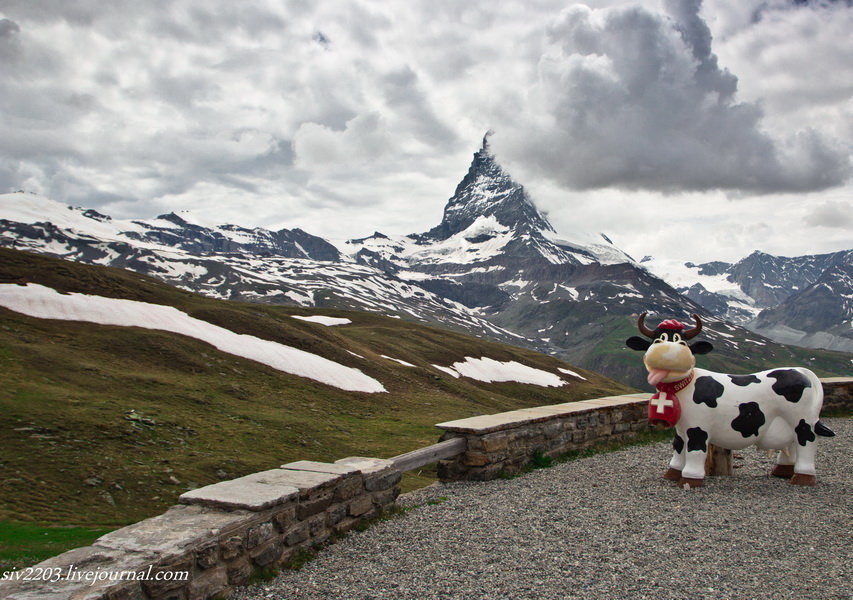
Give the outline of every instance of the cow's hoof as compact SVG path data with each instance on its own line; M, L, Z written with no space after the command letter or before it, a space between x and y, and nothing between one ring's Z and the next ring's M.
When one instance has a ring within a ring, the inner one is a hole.
M678 486L687 489L693 488L702 487L704 483L704 479L689 478L681 477L678 481Z
M679 481L681 478L682 472L679 470L673 468L669 468L663 476L664 479L672 481Z
M776 464L771 471L771 475L776 477L789 479L794 476L794 465L788 465Z
M812 486L816 485L816 476L814 475L795 473L789 481L792 485Z

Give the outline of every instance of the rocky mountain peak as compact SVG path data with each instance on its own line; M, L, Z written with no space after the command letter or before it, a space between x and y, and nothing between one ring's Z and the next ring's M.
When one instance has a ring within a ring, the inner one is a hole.
M190 224L187 221L174 212L162 214L157 216L155 219L169 222L181 226L186 226Z
M468 171L445 206L442 222L427 233L426 237L437 240L443 240L467 229L480 217L493 217L502 225L519 233L542 231L554 232L552 225L536 208L523 186L514 181L497 161L489 146L487 133L483 140L482 147L475 153Z

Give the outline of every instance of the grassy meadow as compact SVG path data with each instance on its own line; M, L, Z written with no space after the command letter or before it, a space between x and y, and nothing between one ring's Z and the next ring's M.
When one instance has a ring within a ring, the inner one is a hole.
M302 459L329 461L348 456L391 457L438 441L435 423L462 417L628 392L631 388L542 354L394 318L366 313L242 303L204 298L130 271L79 264L17 251L0 250L0 283L37 283L60 290L171 305L195 317L235 331L290 345L358 369L382 382L389 393L372 394L344 391L222 352L198 340L158 330L32 318L0 307L0 570L43 559L45 554L88 543L103 532L162 512L186 490ZM430 366L451 364L468 356L512 360L557 374L557 367L572 368L588 381L562 376L569 384L556 389L516 383L484 383L466 378L456 379ZM291 316L318 314L352 319L349 325L332 327L296 320ZM429 471L408 476L404 483L409 489L432 481ZM409 368L379 355L401 359L415 365Z

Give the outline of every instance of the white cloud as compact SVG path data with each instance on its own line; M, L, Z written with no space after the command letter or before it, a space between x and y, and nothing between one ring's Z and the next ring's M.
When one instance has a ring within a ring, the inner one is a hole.
M805 221L808 225L816 227L836 228L845 230L844 234L847 235L853 226L853 203L848 199L829 199L824 201L806 216Z
M789 3L776 0L772 2L755 2L752 19L740 27L730 27L716 46L722 62L735 69L740 78L740 95L746 100L760 102L765 109L764 126L780 133L795 132L806 124L828 139L840 140L848 145L853 133L853 67L849 58L853 49L850 33L853 28L853 11L846 2L820 4L816 6L796 8Z
M393 233L421 232L435 225L486 129L496 129L493 145L512 174L529 188L558 224L587 214L586 229L596 231L606 216L635 205L651 213L680 211L687 196L691 210L737 220L735 205L788 202L773 192L802 190L800 205L814 207L830 197L820 190L843 181L853 128L851 116L850 9L844 4L793 8L781 0L720 0L668 2L669 16L656 0L634 5L621 0L600 0L567 8L564 1L313 2L257 0L237 4L223 0L169 3L5 0L0 13L0 190L29 189L68 203L102 208L118 217L145 216L185 208L247 225L288 226L335 238L357 237L378 230ZM596 197L604 206L577 213L565 197ZM630 225L622 217L605 229L617 239L633 239ZM749 200L733 202L711 189ZM799 208L800 224L812 209Z
M540 60L537 79L530 89L524 111L510 122L496 126L495 149L530 173L550 177L567 188L590 189L613 187L669 191L727 189L761 193L818 190L841 184L849 175L849 157L809 127L781 140L762 130L763 111L758 105L736 101L737 77L719 66L711 48L711 32L699 16L699 1L667 2L672 18L635 6L596 10L580 4L566 9L548 26L548 46Z
M303 123L292 138L296 165L300 168L311 170L315 169L335 171L340 168L354 168L363 167L381 158L393 148L393 143L381 116L377 112L358 115L347 122L344 130L336 131L327 126L311 122Z

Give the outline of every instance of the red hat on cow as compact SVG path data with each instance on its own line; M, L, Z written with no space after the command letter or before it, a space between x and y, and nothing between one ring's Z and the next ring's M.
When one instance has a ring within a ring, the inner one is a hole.
M682 331L686 325L674 319L670 319L664 321L659 324L658 328L662 330L667 330Z

